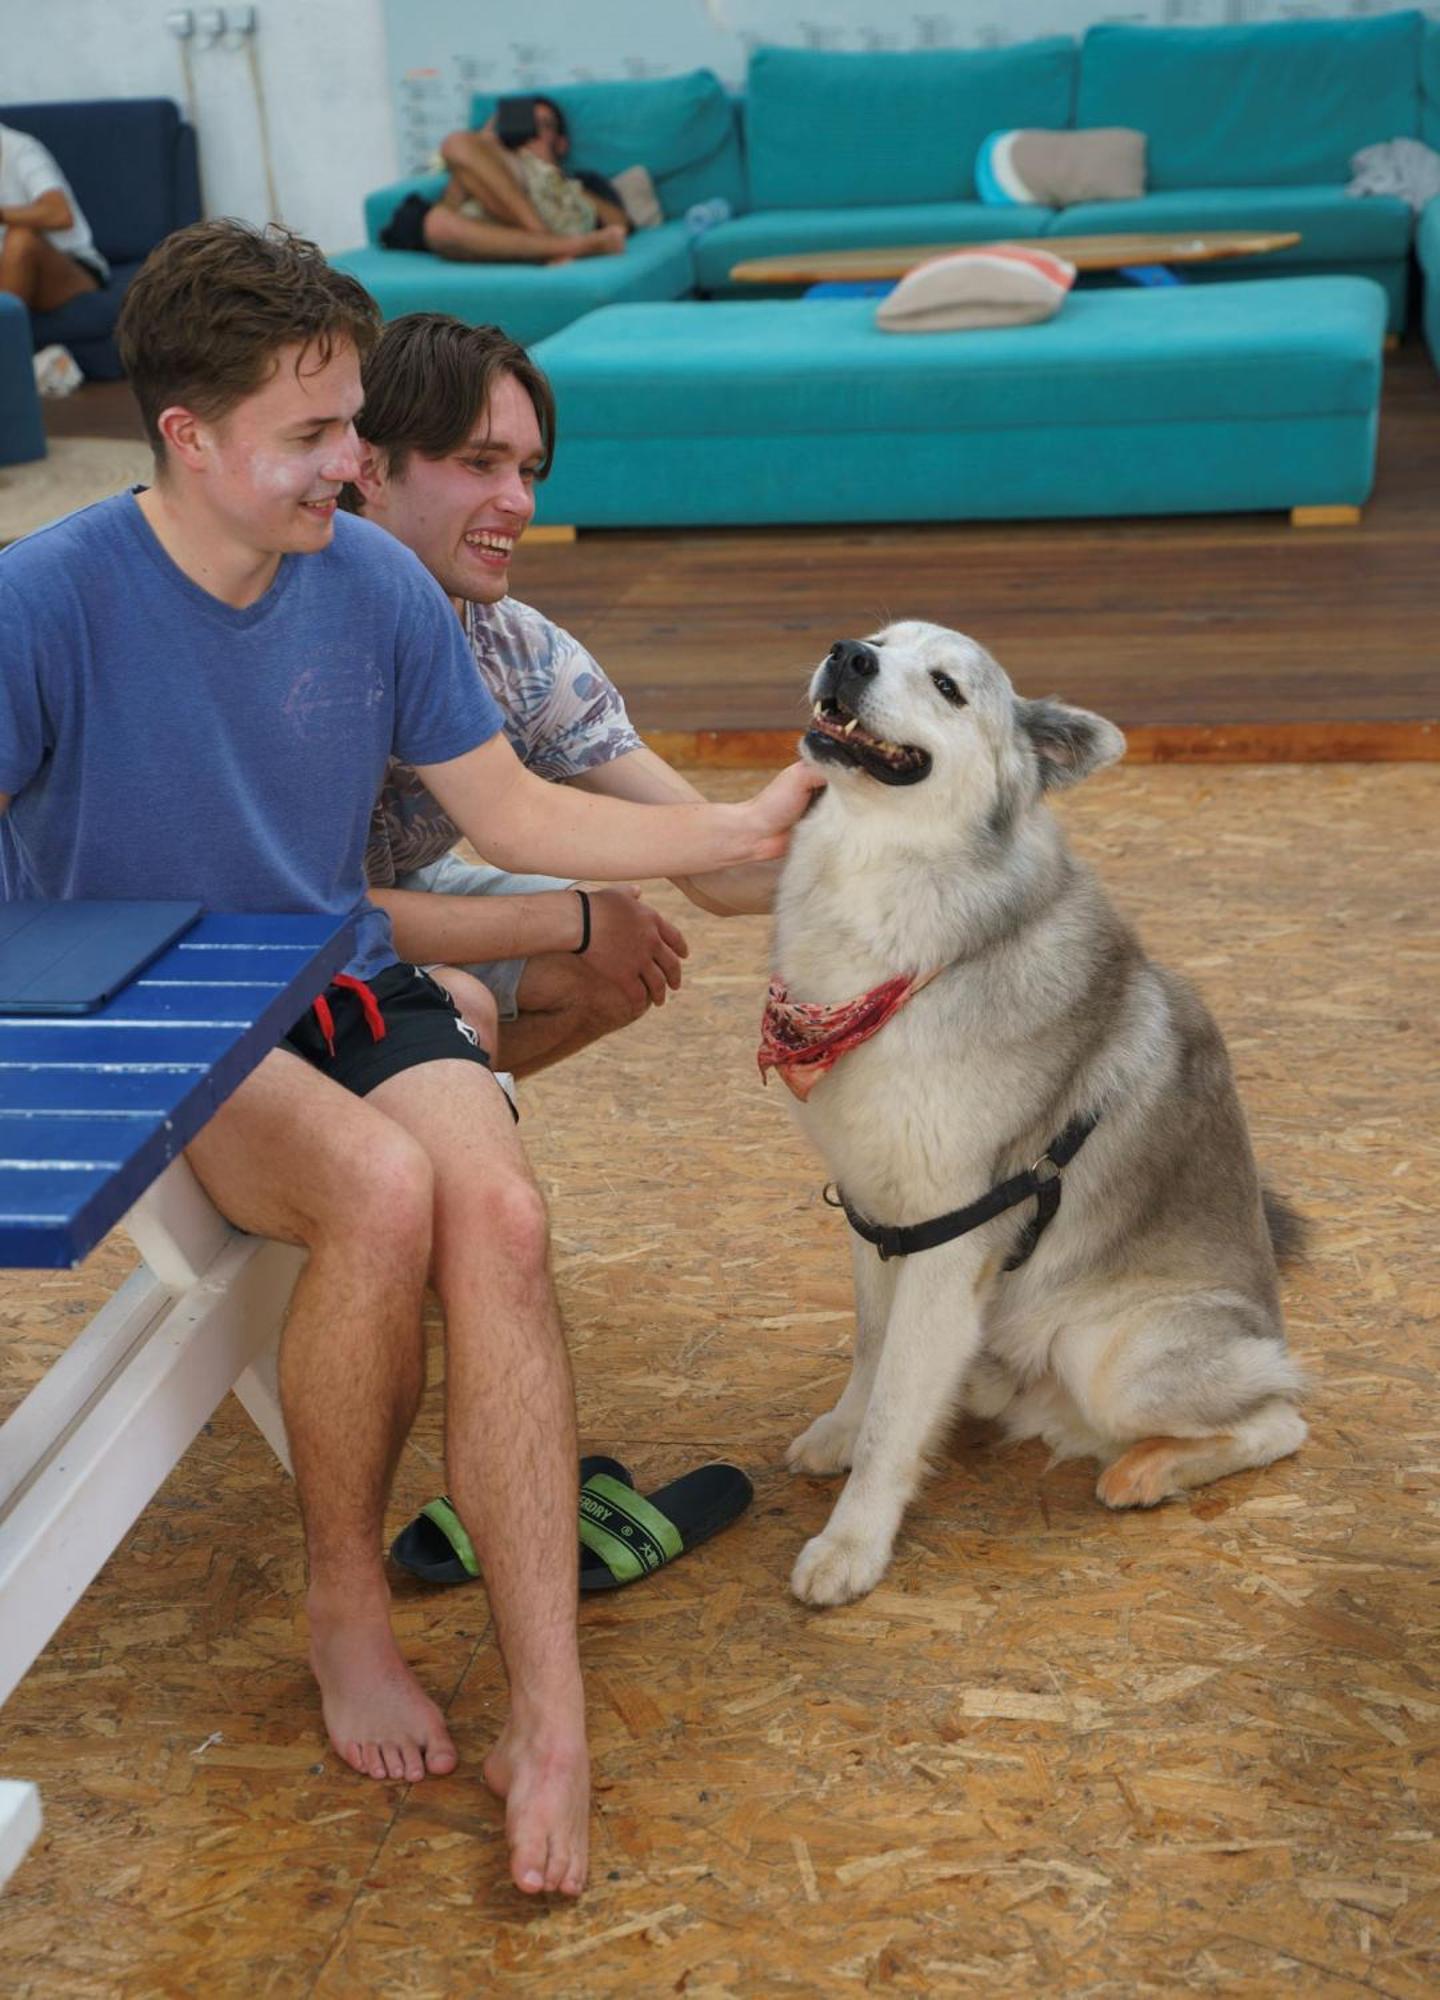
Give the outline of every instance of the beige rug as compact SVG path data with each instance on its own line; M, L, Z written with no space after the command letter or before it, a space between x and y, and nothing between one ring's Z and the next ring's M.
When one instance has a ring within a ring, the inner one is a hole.
M8 543L56 519L150 477L153 465L148 447L142 442L87 438L50 440L47 458L32 463L0 467L0 544Z

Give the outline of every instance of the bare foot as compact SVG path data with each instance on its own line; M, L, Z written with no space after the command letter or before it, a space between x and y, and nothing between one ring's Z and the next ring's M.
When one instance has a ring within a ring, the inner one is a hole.
M506 1828L513 1880L518 1888L530 1894L553 1891L577 1897L585 1886L588 1864L589 1758L583 1731L577 1736L525 1732L512 1717L484 1764L484 1776L492 1791L506 1802Z
M397 1648L385 1609L358 1613L353 1604L338 1612L329 1605L322 1607L312 1593L309 1605L312 1668L321 1691L324 1720L334 1750L357 1772L375 1779L417 1781L427 1774L444 1775L454 1770L459 1760L441 1712L423 1691Z
M620 225L605 225L590 232L562 239L564 247L562 253L549 261L555 263L565 262L584 257L617 254L623 252L627 240L625 231Z

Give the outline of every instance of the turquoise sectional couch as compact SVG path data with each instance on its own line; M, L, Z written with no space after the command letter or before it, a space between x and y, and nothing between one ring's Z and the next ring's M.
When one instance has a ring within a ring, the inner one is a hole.
M1440 196L1431 201L1419 219L1415 247L1423 285L1423 324L1428 346L1436 367L1440 370ZM1422 53L1421 139L1440 152L1440 22L1427 28Z
M1384 289L1391 330L1404 326L1414 226L1404 202L1346 196L1350 156L1368 143L1433 135L1440 112L1440 29L1407 12L1381 16L1214 28L1093 27L1080 44L1059 36L1003 49L850 54L763 46L752 53L744 98L732 97L708 71L654 80L557 86L580 163L607 173L640 162L655 176L666 223L633 236L624 253L556 268L469 266L378 248L378 231L416 179L376 191L365 205L370 244L335 259L369 287L389 318L416 309L447 310L474 322L495 320L529 344L603 305L756 293L730 284L729 269L744 259L832 247L1145 230L1296 227L1303 243L1275 257L1205 267L1198 281L1340 273L1370 277ZM1010 126L1135 125L1149 135L1149 191L1141 200L1058 209L985 206L974 187L974 159L986 133ZM691 240L683 220L692 205L718 197L729 203L732 218ZM1436 220L1427 215L1420 234L1422 267L1434 272ZM476 98L471 122L482 123L494 100ZM1434 326L1436 278L1431 275L1427 325Z

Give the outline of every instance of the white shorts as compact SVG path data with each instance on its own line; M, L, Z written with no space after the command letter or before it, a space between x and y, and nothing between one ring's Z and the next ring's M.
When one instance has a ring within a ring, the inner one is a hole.
M465 861L452 852L439 860L396 879L395 888L467 896L535 894L570 888L573 882L541 875L512 874L488 865ZM492 993L502 1022L515 1020L518 1011L517 990L528 959L522 957L463 966L465 970L480 979Z

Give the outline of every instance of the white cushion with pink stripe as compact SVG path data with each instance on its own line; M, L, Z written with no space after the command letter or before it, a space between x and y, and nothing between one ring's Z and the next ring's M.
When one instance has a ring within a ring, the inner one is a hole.
M918 332L1018 325L1043 320L1055 315L1074 281L1076 268L1058 255L1000 242L946 253L912 269L879 304L876 323L886 331Z

